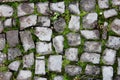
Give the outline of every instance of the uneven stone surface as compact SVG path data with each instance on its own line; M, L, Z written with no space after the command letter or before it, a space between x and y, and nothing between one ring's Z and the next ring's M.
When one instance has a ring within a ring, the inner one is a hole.
M9 69L14 71L18 71L19 65L20 67L20 62L19 61L15 61L11 63L10 63L8 67Z
M4 22L4 26L7 27L11 27L12 25L12 19L10 17L8 20L7 18Z
M38 23L37 23L41 28L42 26L49 27L50 25L50 18L48 17L42 16L44 17L39 16L38 19Z
M0 50L3 50L5 47L6 39L5 38L5 34L0 34Z
M7 55L1 52L0 53L0 64L1 64L7 59Z
M0 33L4 32L2 31L4 30L2 21L0 21Z
M35 77L34 80L47 80L47 78L39 77Z
M56 76L55 75L54 80L64 80L63 77L64 76Z
M112 0L112 4L115 5L120 5L120 1L118 0Z
M109 8L109 0L98 0L98 4L100 9L104 9Z
M12 72L3 72L5 73L1 72L0 73L0 79L3 80L10 80L12 77Z
M109 18L117 15L118 14L116 10L114 9L109 9L111 10L104 11L104 16L105 18Z
M119 56L117 60L118 62L117 73L119 76L120 74L120 58Z

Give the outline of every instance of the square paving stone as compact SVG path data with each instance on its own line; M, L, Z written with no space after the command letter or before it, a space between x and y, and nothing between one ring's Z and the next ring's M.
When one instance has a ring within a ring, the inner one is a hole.
M19 43L18 30L10 30L12 31L7 31L6 35L8 44L10 47L14 47Z
M50 28L40 27L36 27L35 30L35 35L42 41L50 41L52 36L52 30Z
M31 49L35 48L35 45L33 41L32 36L30 32L31 31L20 31L20 37L24 50L27 51Z
M41 55L51 54L52 52L52 44L51 43L43 42L36 42L36 52Z
M5 47L6 42L5 35L6 34L0 34L0 50L3 50Z
M50 55L48 61L48 67L49 71L57 72L61 72L62 70L62 56L60 55Z
M22 16L26 15L31 14L34 12L34 3L22 3L18 5L17 10L18 10L17 13L19 17Z

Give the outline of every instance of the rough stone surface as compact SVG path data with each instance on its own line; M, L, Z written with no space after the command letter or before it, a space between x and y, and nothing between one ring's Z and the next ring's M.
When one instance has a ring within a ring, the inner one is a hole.
M51 39L52 34L52 30L50 28L40 27L36 27L35 30L36 28L35 35L42 41L50 41Z
M48 60L48 67L49 71L60 72L62 71L62 56L60 55L51 55Z
M87 39L99 39L100 38L100 34L98 30L81 30L80 33L81 31L81 35Z
M120 37L110 36L109 36L108 40L106 46L107 44L107 47L113 48L117 50L120 48Z
M120 1L118 0L112 0L112 4L115 5L120 5Z
M100 9L104 9L109 8L109 0L98 0L98 4Z
M116 57L115 59L116 55L116 51L111 49L105 49L103 53L103 62L108 65L113 65L115 61Z
M118 65L117 70L117 74L120 75L120 57L117 58Z
M82 69L81 67L73 65L68 65L65 67L65 71L68 75L72 76L79 75L81 73Z
M52 44L51 43L41 42L37 42L36 45L36 49L37 53L38 53L42 55L51 54L52 50Z
M41 16L43 17L39 16L38 19L38 24L37 22L38 26L40 26L49 27L50 25L50 18L45 16Z
M94 64L99 64L100 60L100 54L94 53L89 53L86 52L82 53L82 54L80 58L81 61L84 62L90 62Z
M56 52L59 53L63 53L64 44L63 46L64 37L62 35L58 35L60 36L55 36L57 37L53 38L53 45L55 49Z
M102 69L103 80L112 80L113 74L113 68L110 66L103 66Z
M77 46L81 44L81 38L79 33L71 33L73 32L69 33L65 36L67 36L68 44L71 46Z
M117 34L120 35L120 19L115 18L117 19L113 20L113 21L110 26L111 26L111 30Z
M78 14L79 16L80 12L79 7L79 3L77 2L75 3L70 3L68 9L69 7L70 12L74 14Z
M52 3L50 4L50 8L53 12L57 12L61 13L61 14L65 12L65 6L64 2L58 2L56 3Z
M3 24L2 20L1 22L0 20L0 33L2 33L4 29Z
M20 71L17 77L17 80L31 80L32 75L31 71L27 70L20 70Z
M93 65L87 65L85 69L85 73L88 75L96 75L100 74L100 67Z
M19 42L18 34L18 30L12 30L10 31L9 31L6 33L7 41L10 47L15 47Z
M10 63L8 67L10 70L14 71L18 71L18 69L20 65L20 61L15 61L11 63Z
M30 53L30 54L23 56L23 67L30 68L34 63L34 53Z
M0 5L0 16L3 17L9 17L13 15L13 11L14 12L12 7L8 5Z
M116 10L115 9L112 9L104 11L104 16L105 18L109 18L117 15L118 14Z
M37 21L37 16L35 15L32 15L28 16L20 17L19 21L20 19L20 29L22 30L29 27L36 25Z
M21 56L21 51L17 48L9 48L8 51L8 60L14 60L16 57Z
M82 20L83 26L83 28L88 29L92 29L96 27L97 23L98 17L97 13L93 12L95 13L89 13L85 16L83 18L83 22ZM87 0L85 0L85 1L86 1ZM90 1L91 0L89 0L89 1Z
M60 75L56 76L55 75L54 80L64 80L63 77L64 76L58 76Z
M0 34L0 50L3 50L5 47L6 39L5 38L5 34Z
M17 7L18 13L17 11L18 16L22 16L26 15L31 14L34 12L34 3L23 3L19 4L19 6Z
M8 20L7 18L4 22L4 27L11 27L12 25L12 19L10 17Z
M7 59L7 55L1 52L0 53L0 64L1 64Z
M21 31L20 34L21 41L23 45L25 51L27 51L31 49L35 48L35 45L33 41L32 36L30 32L31 31Z
M86 41L84 45L84 51L89 52L96 52L100 53L102 49L101 50L101 46L102 46L100 42L90 41Z
M68 26L71 31L79 31L80 27L80 18L81 17L72 15L69 23L69 26Z
M63 32L65 27L66 27L66 23L64 19L62 18L57 19L56 22L55 20L53 24L54 26L55 31L61 33Z
M66 49L65 53L66 59L70 60L71 61L78 61L78 49L76 48L69 48L67 49Z
M48 15L50 11L49 8L49 3L48 2L44 2L44 3L39 2L38 4L37 2L37 11L42 14L44 15Z
M47 80L47 78L39 77L35 77L34 80Z
M0 79L3 80L11 80L12 76L12 72L0 72Z
M93 11L95 9L96 1L97 0L82 0L80 1L80 5L82 9L83 10L84 10L88 12Z

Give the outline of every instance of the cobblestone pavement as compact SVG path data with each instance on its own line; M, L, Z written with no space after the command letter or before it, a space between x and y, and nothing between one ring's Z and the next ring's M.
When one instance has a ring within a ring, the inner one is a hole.
M74 2L71 0L57 1L49 2L46 0L29 0L31 1L25 0L0 0L0 80L120 80L120 0L81 0Z

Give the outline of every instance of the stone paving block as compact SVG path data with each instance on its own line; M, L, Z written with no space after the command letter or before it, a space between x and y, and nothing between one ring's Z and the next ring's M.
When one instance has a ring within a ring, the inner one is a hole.
M19 17L22 16L26 15L31 14L34 12L34 3L22 3L18 5L17 9L17 11L18 9L17 14Z
M90 62L94 64L99 64L100 60L100 54L94 53L89 53L86 52L82 53L82 54L80 58L80 61L85 62Z
M0 72L0 79L3 80L11 80L13 74L11 73L13 72Z
M120 5L120 1L118 0L112 0L112 4L118 6Z
M0 2L16 2L17 1L18 2L27 1L29 0L1 0Z
M51 43L41 42L36 42L36 51L37 53L42 55L51 54L52 50L52 44Z
M79 33L71 33L73 32L69 33L66 35L68 42L69 45L72 46L77 46L81 44L81 38Z
M34 63L34 53L30 53L30 54L23 56L23 67L30 68Z
M108 41L107 40L106 46L117 50L120 48L120 37L113 36L109 36Z
M8 67L9 69L13 71L18 71L18 69L20 65L20 61L14 61L12 62L8 65Z
M82 73L82 68L78 66L74 65L67 65L65 68L65 72L69 75L71 76L80 75L81 71Z
M79 15L80 13L79 7L79 3L77 2L73 2L75 3L70 3L68 9L69 9L71 13Z
M89 13L85 16L83 18L82 25L83 23L83 28L88 29L92 29L96 27L98 18L98 14L94 12L95 13ZM90 1L91 0L89 0L89 1Z
M91 39L95 40L96 39L100 39L100 34L98 30L81 30L80 33L81 31L81 35L87 39Z
M50 55L49 59L48 60L48 70L50 71L57 72L61 72L62 70L62 56L60 55Z
M17 77L17 80L31 80L32 78L31 79L32 75L32 72L29 70L20 70Z
M96 0L81 0L80 2L80 6L82 10L87 11L87 12L94 11L96 3Z
M55 80L64 80L63 77L64 76L57 75L59 76L55 76L54 79Z
M35 30L35 35L42 41L50 41L52 36L52 30L50 28L40 27L36 27Z
M31 31L20 31L20 38L23 45L24 50L27 51L31 49L35 48L35 45L33 41L32 36L30 32Z
M29 27L34 26L36 25L37 21L37 16L35 15L30 15L28 16L20 17L19 22L20 20L20 29L22 30Z
M53 38L53 45L55 49L56 52L59 53L63 53L64 43L63 45L64 37L61 35L59 35Z
M8 18L10 19L6 19L4 22L4 27L12 27L12 18Z
M101 58L103 58L103 62L108 65L113 65L115 61L116 57L116 51L111 49L105 49L103 53L103 57Z
M96 52L101 53L102 48L100 47L102 47L101 42L91 41L86 41L84 44L84 51L89 52Z
M1 34L4 29L3 24L3 23L4 22L0 21L0 32Z
M63 2L58 2L54 3L50 3L50 8L53 12L57 12L61 13L61 14L65 12L65 3Z
M80 27L80 18L81 17L77 16L72 15L70 21L69 22L69 26L68 27L71 31L75 31L75 32L79 31Z
M6 34L0 34L0 50L3 50L5 47L6 42L5 35Z
M98 4L100 9L104 9L109 8L109 0L98 0Z
M34 80L47 80L47 78L39 77L34 77Z
M7 61L7 55L1 52L0 53L0 66L6 59Z
M118 15L117 11L114 9L111 9L104 11L104 17L107 18L108 18Z
M55 20L53 24L54 26L55 31L61 33L63 32L66 26L66 23L64 19L62 18L58 18L60 19Z
M8 5L2 4L4 5L0 5L0 16L3 17L11 17L13 15L13 11L14 12L12 7Z
M117 60L118 64L117 69L117 74L120 75L120 57L118 57Z
M50 12L49 7L49 2L46 2L42 3L44 2L40 2L36 4L37 6L37 11L42 14L45 15L49 15Z
M112 79L113 75L113 68L110 66L103 66L102 69L103 80L114 80Z
M65 50L65 54L66 58L67 59L71 61L78 61L78 48L69 48Z
M39 16L38 19L38 24L37 22L38 26L43 27L41 26L46 27L50 27L50 22L51 22L49 17L45 16Z
M6 34L8 44L10 47L14 47L17 46L18 42L19 43L18 30L10 30L12 31L8 31Z

